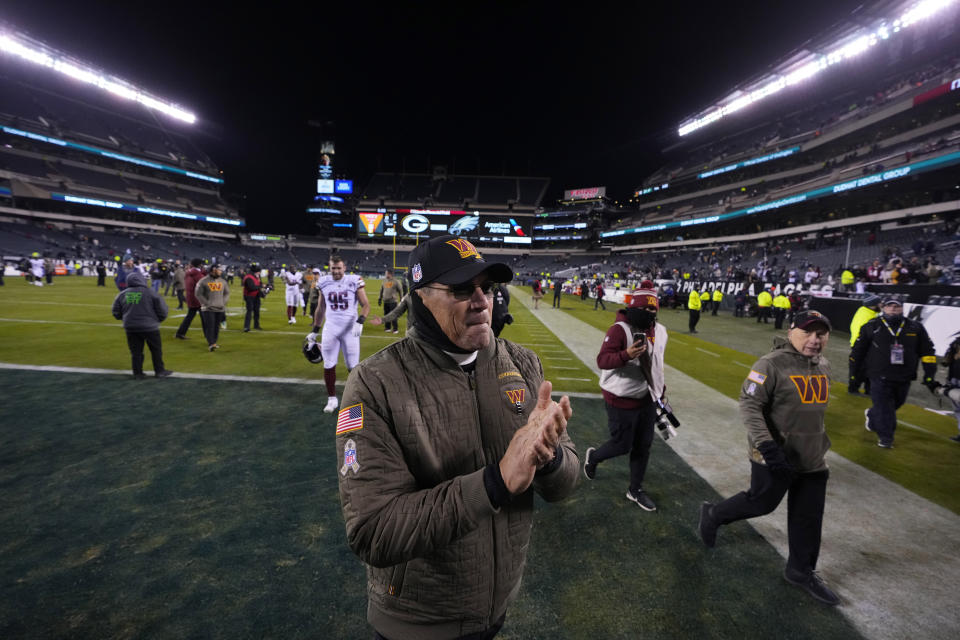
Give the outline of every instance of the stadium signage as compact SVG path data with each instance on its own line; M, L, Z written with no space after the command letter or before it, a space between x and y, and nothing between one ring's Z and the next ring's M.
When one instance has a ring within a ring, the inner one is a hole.
M91 146L67 141L5 126L0 127L6 133L28 138L33 140L78 150L129 163L178 174L217 184L223 184L223 179L185 170L167 165L117 153Z
M602 198L606 196L606 186L590 188L584 188L569 190L564 191L564 200L585 200Z
M849 181L816 189L803 193L723 214L688 220L676 221L636 228L604 232L600 234L601 238L611 238L625 235L676 228L722 221L784 207L794 204L894 180L960 163L960 151L946 155Z
M529 232L520 225L515 218L486 213L444 210L414 209L399 209L391 213L384 209L376 212L358 212L356 228L360 236L371 237L429 237L448 233L479 241L505 243L528 244L532 241Z
M800 151L799 145L791 148L755 158L750 159L698 174L698 179L703 179L745 167L752 166L773 160L789 156Z
M246 226L243 221L183 212L146 206L133 205L105 200L74 196L67 194L51 193L51 199L59 201L120 210L170 217L235 226Z
M944 83L913 98L912 106L916 106L923 103L956 90L960 89L960 78L957 78L948 83Z

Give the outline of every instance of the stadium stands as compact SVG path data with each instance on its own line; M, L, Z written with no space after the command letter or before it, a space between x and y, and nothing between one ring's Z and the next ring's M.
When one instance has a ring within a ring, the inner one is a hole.
M0 177L10 187L0 191L7 214L62 223L65 215L85 224L98 219L103 225L156 230L168 227L232 237L235 229L244 225L236 210L223 201L217 190L222 181L214 163L192 141L189 126L172 118L162 116L135 101L119 100L95 87L31 63L9 59L0 70Z

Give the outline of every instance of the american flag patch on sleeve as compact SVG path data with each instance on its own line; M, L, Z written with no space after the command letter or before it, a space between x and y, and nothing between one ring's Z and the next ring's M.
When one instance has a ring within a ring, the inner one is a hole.
M765 382L767 376L759 373L753 370L751 370L748 376L748 379L761 385Z
M339 411L336 428L336 435L352 431L358 430L363 428L363 411L362 404L356 404Z

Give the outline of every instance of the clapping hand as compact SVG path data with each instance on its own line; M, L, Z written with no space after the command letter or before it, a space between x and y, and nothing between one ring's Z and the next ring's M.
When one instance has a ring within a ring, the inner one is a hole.
M558 403L551 399L552 384L548 381L544 381L539 388L537 403L526 424L516 431L504 455L499 464L502 478L509 492L514 495L521 493L527 489L532 482L537 469L549 463L553 458L572 413L569 397L564 395Z

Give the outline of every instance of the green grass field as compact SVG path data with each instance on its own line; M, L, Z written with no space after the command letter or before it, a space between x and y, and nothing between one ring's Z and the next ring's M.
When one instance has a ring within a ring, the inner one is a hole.
M94 278L59 277L52 287L27 286L22 279L10 278L0 294L0 362L129 370L130 362L121 323L111 317L110 308L117 291L109 281L107 287L96 287ZM166 297L171 314L161 327L165 365L176 372L271 377L322 379L322 367L310 364L300 353L303 338L311 329L312 319L298 314L296 325L288 325L282 289L272 292L263 302L261 313L262 332L242 333L244 311L239 285L235 283L227 314L227 331L221 331L219 352L210 353L203 338L199 317L194 318L186 341L173 340L173 336L186 311L176 311L176 298ZM511 339L529 345L542 357L547 378L556 381L556 387L563 390L595 392L597 378L520 305L515 305L516 322L509 329ZM361 357L365 358L403 336L406 320L406 315L400 319L400 333L395 335L371 324L366 325L361 341ZM382 315L382 309L376 305L380 284L378 280L370 280L367 285L372 315ZM347 373L341 357L338 363L338 380L345 381ZM151 371L148 354L144 370Z
M849 334L837 331L828 344L827 356L833 367L830 402L826 420L833 451L956 513L960 513L960 486L955 471L960 461L960 448L948 438L957 433L957 419L928 411L925 407L938 408L938 402L926 388L916 383L907 404L898 411L899 424L896 436L896 448L892 451L877 448L875 435L864 430L864 410L871 406L870 398L846 394L847 366ZM753 319L737 319L728 310L716 316L703 315L694 336L687 333L688 313L684 310L663 309L659 318L671 333L666 352L666 363L731 398L738 398L742 383L755 359L769 351L775 335L785 336L785 331L775 331L772 324L760 325ZM616 305L607 303L608 311L593 311L593 305L569 295L563 303L566 312L603 331L614 322ZM948 402L942 409L952 409ZM942 368L938 376L942 380Z
M322 372L298 353L308 323L287 326L280 297L266 298L262 333L236 331L243 317L231 314L220 352L208 353L196 324L185 343L171 339L177 317L164 323L166 365L176 371L251 376L249 381L180 378L134 381L126 372L112 375L0 369L4 395L0 418L0 638L367 638L364 568L346 546L337 492L338 453L334 447L334 416L321 413L325 395L322 385L268 383L255 375L319 380ZM840 610L824 608L780 579L783 559L745 522L724 529L719 547L708 551L698 541L695 529L698 504L720 496L667 446L655 438L647 488L660 507L656 514L643 513L624 498L627 459L609 460L593 483L584 483L570 499L557 505L538 504L524 584L501 638L859 638ZM108 313L115 291L95 288L93 279L59 278L53 288L34 288L10 278L0 290L0 362L129 370L123 331ZM597 393L596 377L520 304L514 304L509 338L538 350L557 389ZM751 357L733 348L704 368L697 347L720 352L720 346L676 333L668 351L668 362L726 393L734 392L744 371L721 368ZM580 451L607 438L603 401L576 397L576 429L570 431ZM364 356L396 339L369 325L361 341ZM605 330L613 316L570 304L570 312ZM896 453L906 461L914 434ZM924 460L923 472L941 468L938 460ZM686 316L662 316L671 329ZM376 300L377 282L368 282L370 299ZM855 423L847 447L857 449ZM681 362L698 354L700 367ZM875 455L864 442L862 456Z

